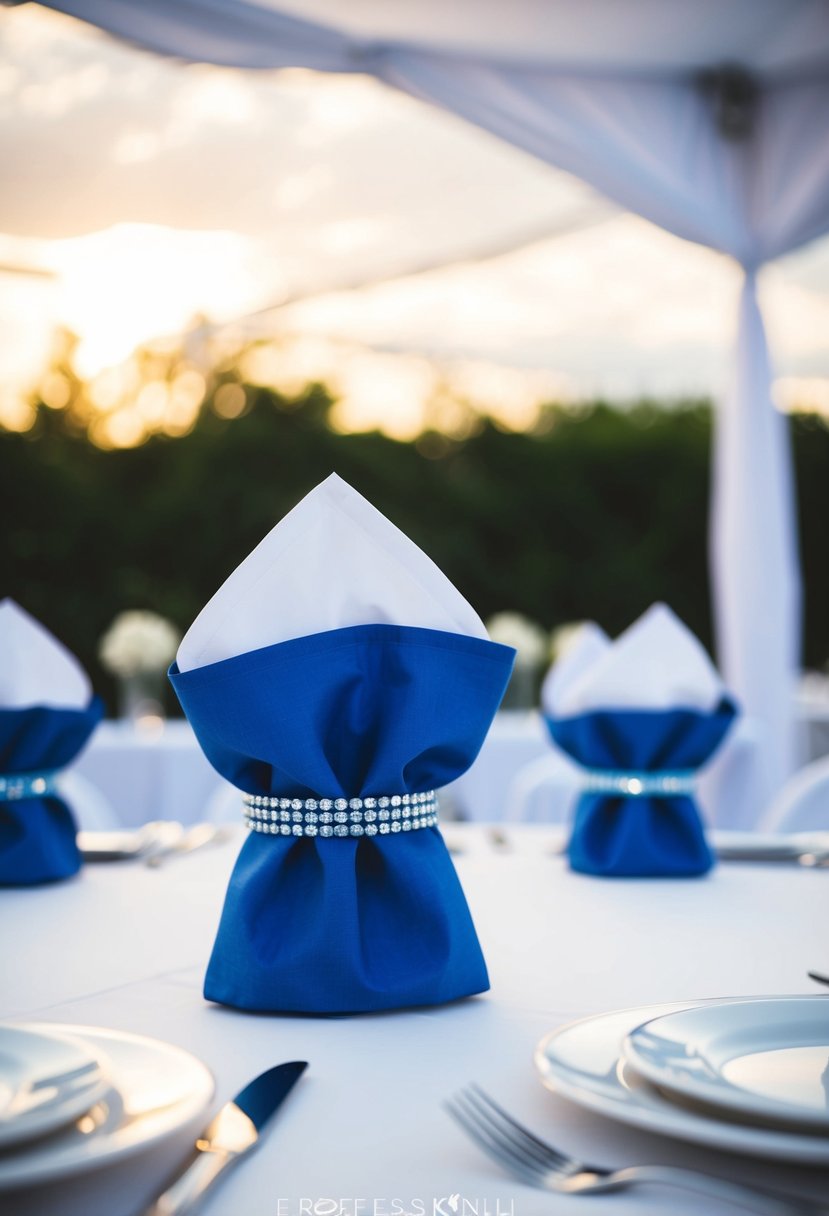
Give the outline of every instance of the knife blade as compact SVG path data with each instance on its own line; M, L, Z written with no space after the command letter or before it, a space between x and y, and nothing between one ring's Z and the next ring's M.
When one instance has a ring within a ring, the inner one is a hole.
M194 1209L209 1189L226 1169L255 1147L266 1124L283 1102L307 1067L307 1062L296 1061L277 1065L257 1077L221 1108L196 1141L196 1156L145 1212L142 1216L183 1216Z

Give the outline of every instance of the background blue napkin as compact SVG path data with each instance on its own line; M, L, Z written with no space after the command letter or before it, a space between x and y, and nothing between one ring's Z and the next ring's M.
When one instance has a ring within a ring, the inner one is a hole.
M25 886L67 878L78 871L82 862L76 843L77 826L70 809L59 796L52 794L44 797L0 802L0 886ZM0 710L0 772L4 776L61 769L74 760L89 738L103 713L103 703L95 696L85 710L39 706Z
M248 793L298 797L362 797L421 791L442 786L466 771L479 751L511 673L515 651L479 638L422 628L375 624L346 627L291 640L185 672L172 665L170 679L208 759L221 774ZM358 838L283 837L251 832L234 868L205 982L206 998L246 1010L342 1013L441 1003L488 989L488 975L463 892L438 828L424 828L404 833Z
M624 877L704 875L711 867L714 860L706 840L696 803L691 795L624 797L614 793L584 792L578 800L568 851L571 868L587 874ZM626 773L696 771L711 758L730 728L737 712L734 702L725 697L711 714L684 708L669 710L600 710L565 718L544 717L551 735L558 746L584 768Z

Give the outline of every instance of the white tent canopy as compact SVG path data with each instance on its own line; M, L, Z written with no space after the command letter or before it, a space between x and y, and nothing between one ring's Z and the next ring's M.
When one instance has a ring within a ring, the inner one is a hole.
M791 459L785 422L771 404L768 351L754 283L759 266L829 231L829 7L824 0L569 0L459 0L451 5L442 0L361 0L346 6L332 0L54 0L49 4L153 50L192 60L250 68L304 67L336 72L365 72L464 117L547 162L574 173L616 202L680 236L727 253L745 268L733 386L719 414L713 472L711 551L719 661L726 679L761 732L754 788L745 792L759 810L790 770L791 693L799 656L800 596Z

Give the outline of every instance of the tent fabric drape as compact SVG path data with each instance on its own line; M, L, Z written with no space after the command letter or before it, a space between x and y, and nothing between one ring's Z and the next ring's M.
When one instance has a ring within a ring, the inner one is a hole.
M316 0L302 12L314 11L316 21L299 18L273 0L59 0L51 5L155 50L197 60L247 67L301 66L334 71L362 71L463 117L560 169L576 174L611 199L673 233L734 257L745 269L733 386L720 411L716 431L710 530L718 657L725 679L761 733L754 783L745 789L746 815L755 817L791 769L791 696L799 652L800 596L791 460L787 427L772 405L768 351L756 293L756 271L765 263L829 231L829 9L815 0L743 0L691 6L672 0L657 5L665 56L660 60L653 30L656 12L650 0L625 0L608 8L606 1L517 0L516 28L528 31L522 47L513 36L501 54L477 31L489 7L468 4L469 39L460 38L461 18L453 5L451 35L440 45L441 22L429 28L425 10L411 4L390 35L382 5L363 4L351 29L336 5ZM700 86L699 68L716 68L726 56L753 70L754 98L746 137L734 140L720 133L712 95ZM624 31L616 51L598 31L591 60L590 23L603 15ZM686 59L680 33L693 15ZM528 20L535 10L542 36L534 40ZM636 27L649 29L638 52Z
M829 53L829 36L825 0L681 0L512 0L508 6L500 0L428 0L391 4L386 0L360 0L359 4L343 5L341 0L39 0L46 6L71 14L147 48L185 59L244 67L292 66L344 72L359 59L397 48L468 56L472 61L577 70L594 74L619 71L667 75L693 71L710 64L738 63L769 76L825 68Z
M769 259L795 248L829 227L829 78L778 83L761 93L748 139L731 141L718 132L709 96L692 80L603 79L506 70L402 52L387 61L383 75L390 83L449 108L556 166L571 171L619 203L678 235L732 255L747 270L739 314L737 353L731 390L718 414L713 472L710 551L719 662L726 680L760 734L753 780L731 824L755 817L792 769L791 709L800 640L800 592L790 446L786 423L772 404L770 360L756 294L756 269Z

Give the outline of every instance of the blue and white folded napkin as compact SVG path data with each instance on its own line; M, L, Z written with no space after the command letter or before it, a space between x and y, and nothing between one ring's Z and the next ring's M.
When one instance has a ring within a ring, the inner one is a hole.
M9 598L0 602L0 885L31 885L69 877L80 869L81 859L76 843L76 825L72 812L57 790L57 776L82 750L104 710L99 699L92 696L90 683L78 660L46 629Z
M544 681L541 704L554 742L582 767L584 789L578 803L568 850L571 866L580 872L608 876L691 876L706 873L713 863L693 794L698 770L711 758L730 728L737 712L703 646L666 605L655 604L613 642L595 625L586 626Z
M353 1012L446 1002L488 988L486 968L465 899L436 822L436 789L465 772L479 751L510 675L515 652L489 641L481 620L430 559L344 481L334 474L305 497L238 567L199 615L182 641L170 678L207 757L219 772L245 792L244 815L250 831L232 875L205 983L206 998L241 1009L317 1013Z

